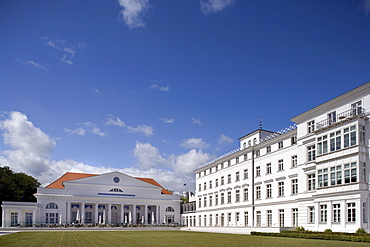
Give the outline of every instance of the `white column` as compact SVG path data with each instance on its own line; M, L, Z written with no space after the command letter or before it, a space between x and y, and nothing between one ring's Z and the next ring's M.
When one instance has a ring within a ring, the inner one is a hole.
M21 211L19 208L18 213L18 224L21 224Z
M133 222L134 223L138 222L136 220L136 204L133 204L133 216L132 214L133 218L132 216Z
M144 215L145 213L144 218L144 224L148 224L148 205L143 205L145 206Z
M111 208L112 204L110 202L108 205L108 224L111 224Z
M159 205L156 205L156 209L155 222L157 224L159 224L159 218L160 220L159 215Z
M121 214L120 218L120 222L123 223L124 223L124 204L121 204L121 212L120 216Z
M6 215L4 207L2 210L2 227L4 228L5 227Z
M32 217L32 224L35 224L39 222L36 222L36 210L33 210Z
M85 219L85 203L81 203L81 208L80 213L81 211L81 217L80 217L82 225L83 223L84 225Z
M98 223L99 219L98 214L98 207L99 203L95 203L94 208L94 212L95 210L94 215L94 219L95 223Z
M66 219L67 223L70 223L71 211L71 203L69 202L67 202L67 214Z

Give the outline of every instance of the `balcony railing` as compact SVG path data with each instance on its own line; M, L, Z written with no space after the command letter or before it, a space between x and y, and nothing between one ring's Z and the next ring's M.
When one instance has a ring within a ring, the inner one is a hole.
M364 108L356 107L358 108L351 109L341 113L335 115L329 116L324 120L317 123L316 124L316 129L314 130L320 130L320 129L328 127L334 125L343 121L351 119L358 116L364 116L365 114L365 110Z

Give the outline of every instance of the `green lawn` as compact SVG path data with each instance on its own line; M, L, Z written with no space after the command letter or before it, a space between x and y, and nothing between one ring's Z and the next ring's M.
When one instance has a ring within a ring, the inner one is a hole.
M0 236L0 246L23 246L30 247L35 246L39 247L76 246L146 246L223 246L266 246L273 247L282 246L286 247L293 246L323 246L328 247L349 246L353 247L360 246L370 246L370 244L364 243L360 243L333 241L283 238L229 234L207 233L190 232L180 231L53 231L37 231L33 232L21 232Z

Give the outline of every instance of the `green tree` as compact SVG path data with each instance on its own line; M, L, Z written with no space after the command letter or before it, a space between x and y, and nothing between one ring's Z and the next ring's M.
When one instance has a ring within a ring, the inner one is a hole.
M36 202L36 199L33 194L37 192L37 188L41 185L38 180L33 177L21 172L17 173L13 172L9 167L5 166L6 167L0 167L0 205L4 201L9 201L32 202ZM1 220L2 215L1 213L0 218Z

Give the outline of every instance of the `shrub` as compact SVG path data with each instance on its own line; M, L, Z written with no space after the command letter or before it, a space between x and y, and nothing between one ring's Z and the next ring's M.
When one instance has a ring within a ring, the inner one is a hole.
M330 229L325 229L324 232L327 233L332 233L332 230Z
M356 234L366 234L367 233L363 228L359 228L356 230Z
M306 231L304 227L300 226L300 227L295 228L295 231L302 232Z

